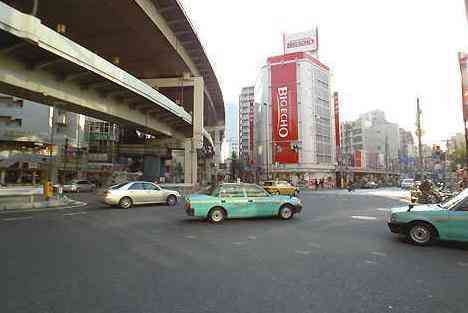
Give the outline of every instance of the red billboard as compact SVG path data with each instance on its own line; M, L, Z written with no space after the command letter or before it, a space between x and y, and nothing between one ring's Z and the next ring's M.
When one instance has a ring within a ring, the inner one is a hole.
M272 113L272 133L273 145L272 150L273 162L277 162L283 164L293 164L299 161L298 151L292 148L298 139L298 124L297 101L297 73L295 61L287 63L271 64L271 91Z

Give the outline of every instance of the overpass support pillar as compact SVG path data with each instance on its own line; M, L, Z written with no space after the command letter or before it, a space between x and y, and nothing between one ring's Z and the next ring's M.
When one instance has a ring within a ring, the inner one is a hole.
M204 109L204 82L202 77L193 77L194 96L192 117L193 131L193 137L186 140L185 145L185 182L194 185L198 185L198 156L198 152L203 146L203 131L204 123L203 125Z

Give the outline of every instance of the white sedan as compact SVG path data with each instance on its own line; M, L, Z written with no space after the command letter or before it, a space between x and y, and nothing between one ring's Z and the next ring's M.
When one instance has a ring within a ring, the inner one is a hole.
M151 182L139 181L134 182L128 182L112 186L105 191L102 195L102 201L109 205L117 205L126 209L138 204L144 204L165 203L170 206L176 205L181 195L177 191L164 189L157 185Z

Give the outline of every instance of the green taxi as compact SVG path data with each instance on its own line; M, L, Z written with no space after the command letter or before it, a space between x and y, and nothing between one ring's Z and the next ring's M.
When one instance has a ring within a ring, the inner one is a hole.
M287 220L291 219L294 215L302 210L302 204L300 199L292 196L272 195L267 192L261 187L255 184L237 183L223 184L216 188L209 195L195 194L187 196L185 208L187 214L194 217L207 218L213 223L221 223L227 218L242 218L272 216L278 216L282 219Z
M388 225L391 232L405 235L414 244L423 246L431 244L435 239L445 240L464 241L468 241L468 189L466 189L454 197L446 201L439 204L417 205L410 204L409 206L392 209L388 217Z

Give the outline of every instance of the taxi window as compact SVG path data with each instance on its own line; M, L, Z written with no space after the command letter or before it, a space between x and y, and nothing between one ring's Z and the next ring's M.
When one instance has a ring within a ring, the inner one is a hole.
M223 186L220 193L220 197L228 198L239 197L245 197L245 195L243 189L238 185L232 185L227 186Z
M273 182L269 181L267 181L262 184L265 186L273 186Z
M248 185L244 187L246 194L247 197L263 197L267 196L267 195L263 188L258 187L260 186L250 185Z

